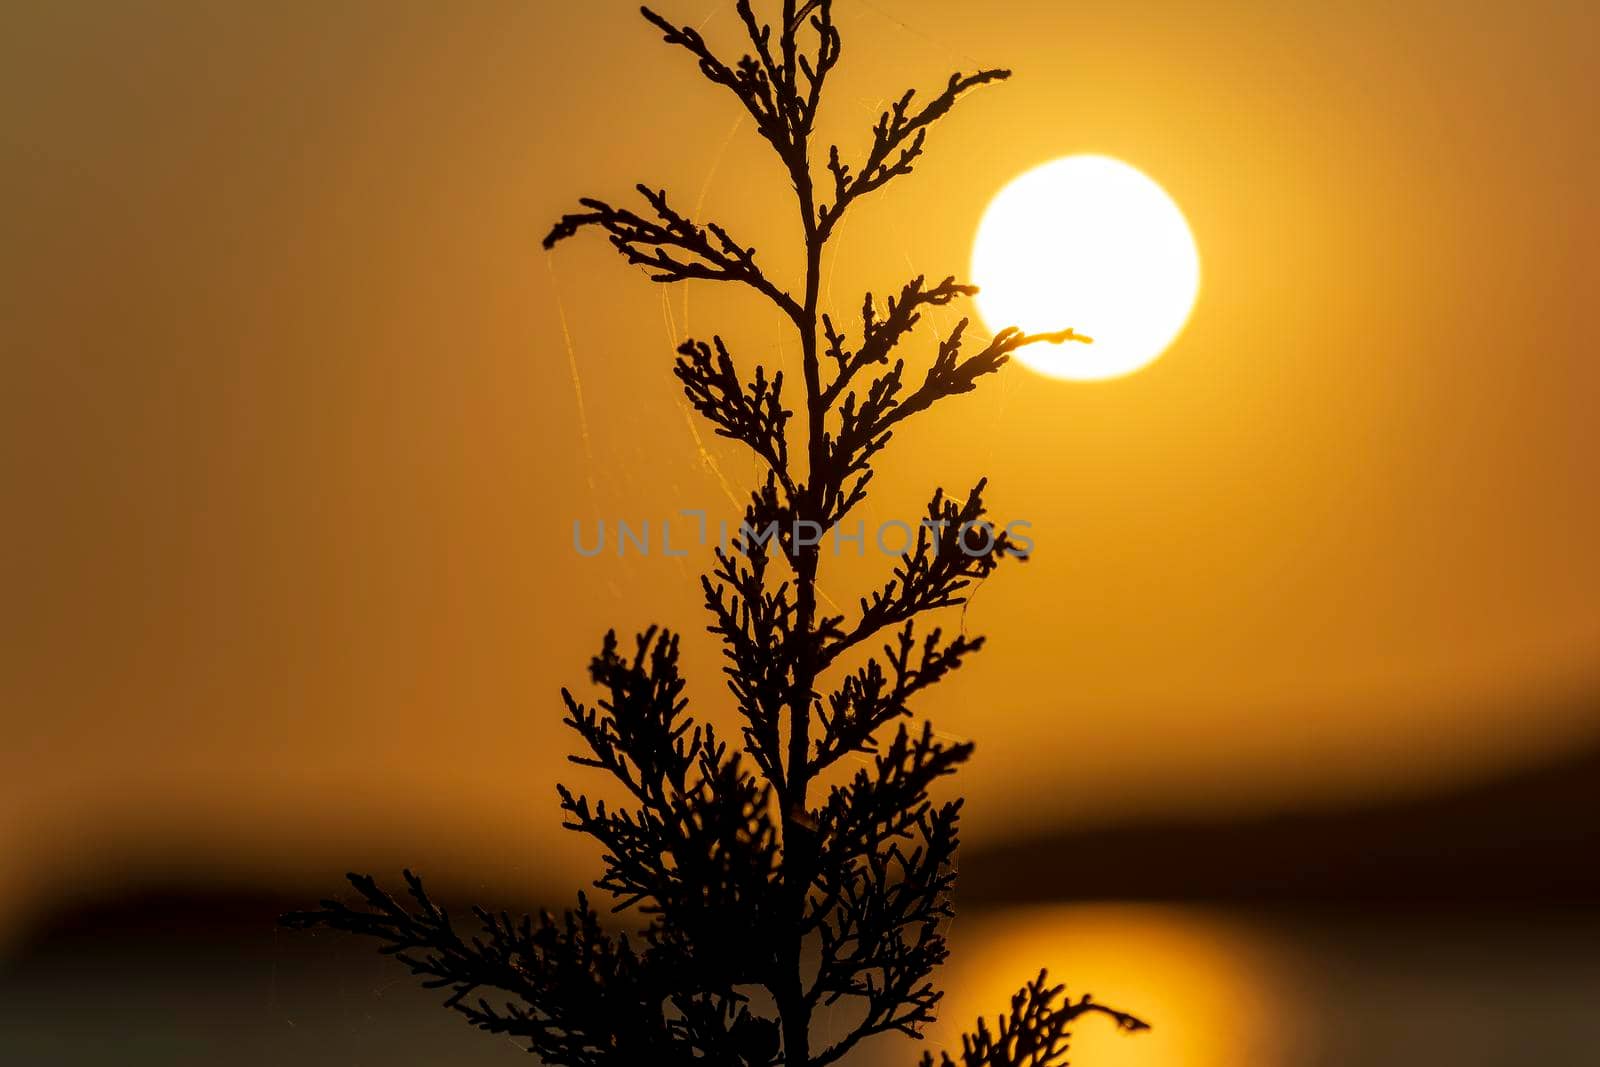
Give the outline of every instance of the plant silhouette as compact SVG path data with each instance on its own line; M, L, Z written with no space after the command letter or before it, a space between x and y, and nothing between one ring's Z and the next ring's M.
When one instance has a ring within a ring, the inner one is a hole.
M945 959L961 801L933 802L929 788L971 756L972 744L938 741L929 725L908 728L909 701L962 665L983 639L920 629L918 616L957 604L1017 546L985 521L981 482L962 498L934 492L921 528L888 579L849 617L818 612L819 536L864 500L875 457L901 422L975 386L1024 344L1084 340L1069 329L1037 336L1008 328L967 352L964 319L938 347L920 381L896 354L923 312L976 292L951 277L931 285L918 276L880 305L868 294L853 339L819 308L820 265L832 234L855 204L913 169L930 129L969 90L1010 76L1004 69L955 76L926 103L907 91L877 120L865 160L853 167L831 146L823 177L813 172L813 129L825 84L842 51L829 0L783 0L780 22L766 26L742 0L735 5L753 52L729 65L696 33L643 8L643 16L741 103L788 172L804 229L805 275L798 296L779 286L726 228L682 216L662 192L640 184L646 214L590 198L554 225L545 248L593 227L659 283L699 279L742 283L779 308L798 332L803 361L804 472L791 460L784 376L757 366L746 381L721 337L682 343L674 369L692 406L724 436L745 444L766 467L734 544L720 548L702 587L742 727L739 750L687 713L677 636L650 628L626 647L609 633L589 672L604 696L589 706L563 690L567 723L583 742L575 763L609 772L630 798L615 808L558 786L565 824L604 846L604 873L595 885L648 923L636 937L612 936L582 893L574 910L519 919L475 908L480 933L465 937L408 870L409 902L397 901L367 876L350 875L361 904L324 901L321 910L286 916L291 927L325 926L371 936L480 1029L523 1039L544 1062L575 1067L669 1067L676 1064L821 1066L837 1062L869 1037L894 1032L919 1036L941 999L933 974ZM942 1066L1051 1067L1064 1063L1070 1024L1094 1012L1133 1032L1142 1021L1049 985L1043 972L1021 989L993 1028L983 1021ZM848 1029L814 1048L816 1010L843 1002L855 1006ZM849 754L864 757L864 768L822 790L821 777Z

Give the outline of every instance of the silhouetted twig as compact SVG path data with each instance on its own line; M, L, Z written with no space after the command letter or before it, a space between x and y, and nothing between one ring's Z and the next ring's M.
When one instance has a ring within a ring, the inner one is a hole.
M1002 69L955 76L922 107L908 91L878 119L865 160L852 167L834 145L826 152L832 202L820 204L812 175L812 134L825 83L842 50L830 0L784 0L777 24L762 23L746 0L735 5L753 52L728 65L697 32L642 9L667 42L692 54L706 79L733 92L788 171L804 226L805 274L797 295L775 283L723 225L689 219L670 205L665 192L639 184L648 216L590 198L558 221L544 241L546 249L592 226L656 281L714 280L743 283L784 311L800 335L806 429L804 474L792 462L783 376L757 365L746 379L721 337L683 342L673 369L691 405L725 437L745 444L767 467L743 514L745 537L718 551L702 589L742 727L739 752L688 714L676 635L648 628L625 654L614 632L590 665L602 698L588 706L563 689L567 723L582 743L572 762L606 772L627 791L628 803L614 807L558 786L566 826L599 841L605 852L598 888L647 919L634 939L608 935L585 897L561 917L520 918L474 910L481 931L465 939L408 870L409 903L397 902L366 876L351 875L360 904L324 901L320 910L285 917L291 927L327 926L372 937L481 1029L522 1038L548 1064L638 1067L675 1064L822 1067L879 1033L921 1034L942 998L932 978L948 952L940 925L950 917L961 801L935 803L929 790L971 756L971 743L945 743L904 723L911 699L959 667L984 641L918 628L918 615L965 603L973 582L988 575L1016 546L984 520L983 481L961 497L934 490L922 525L888 578L847 617L818 614L819 540L796 531L832 529L865 499L873 462L900 423L974 387L1025 344L1086 340L1069 329L1035 336L1007 328L969 352L964 318L937 347L918 381L897 353L925 310L976 293L950 276L932 286L915 277L880 307L868 293L854 341L819 309L820 265L831 234L857 201L913 170L932 127L969 90L1010 76ZM1064 1062L1068 1024L1087 1013L1105 1014L1127 1031L1145 1028L1140 1020L1046 986L1043 972L1014 998L1010 1015L964 1039L963 1067L1050 1067ZM855 1005L854 1023L832 1045L811 1048L814 1010L843 1002ZM888 642L823 696L822 677L842 657L887 632ZM853 753L866 764L815 804L810 791L820 775Z

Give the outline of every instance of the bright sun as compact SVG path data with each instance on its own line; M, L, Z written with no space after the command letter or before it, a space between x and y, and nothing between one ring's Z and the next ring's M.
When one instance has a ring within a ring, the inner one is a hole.
M1035 345L1021 349L1016 357L1044 375L1081 380L1112 378L1136 370L1158 357L1183 329L1199 289L1199 257L1193 237L1180 208L1156 182L1124 162L1098 155L1077 155L1050 161L1015 178L998 193L985 212L974 245L972 271L980 314L993 331L1012 324L1032 333L1070 328L1093 339L1093 344Z

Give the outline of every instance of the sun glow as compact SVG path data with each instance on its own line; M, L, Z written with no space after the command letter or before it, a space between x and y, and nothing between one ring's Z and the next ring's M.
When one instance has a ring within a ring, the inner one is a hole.
M1199 292L1199 258L1195 242L1180 208L1157 183L1132 166L1106 156L1080 155L1057 159L1028 171L1007 184L988 206L977 231L971 274L980 291L976 305L991 330L1015 325L1031 333L1071 329L1093 338L1093 344L1033 345L1018 351L1020 361L1048 376L1082 380L1111 378L1134 371L1157 358L1182 331Z
M1132 904L1059 904L1017 907L963 918L961 943L952 958L947 997L928 1036L936 1047L959 1047L960 1033L979 1017L1003 1007L1022 982L1046 965L1052 982L1064 982L1073 998L1092 992L1095 1001L1134 1014L1153 1025L1150 1031L1128 1035L1102 1017L1088 1016L1073 1024L1070 1062L1101 1067L1284 1067L1296 1063L1308 963L1296 943L1274 934L1274 928L1203 908Z

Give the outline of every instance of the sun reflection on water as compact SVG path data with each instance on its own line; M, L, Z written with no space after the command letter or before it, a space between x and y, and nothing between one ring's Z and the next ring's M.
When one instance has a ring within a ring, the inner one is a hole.
M1300 968L1282 946L1242 922L1198 908L1128 904L1031 906L959 920L952 932L953 957L947 971L940 1023L928 1032L929 1048L959 1049L959 1035L980 1015L991 1016L1008 1007L1010 996L1043 966L1075 996L1090 992L1096 1001L1136 1014L1152 1024L1153 1030L1133 1036L1118 1032L1110 1021L1093 1016L1080 1020L1073 1035L1071 1061L1084 1067L1133 1067L1276 1067L1292 1063Z

